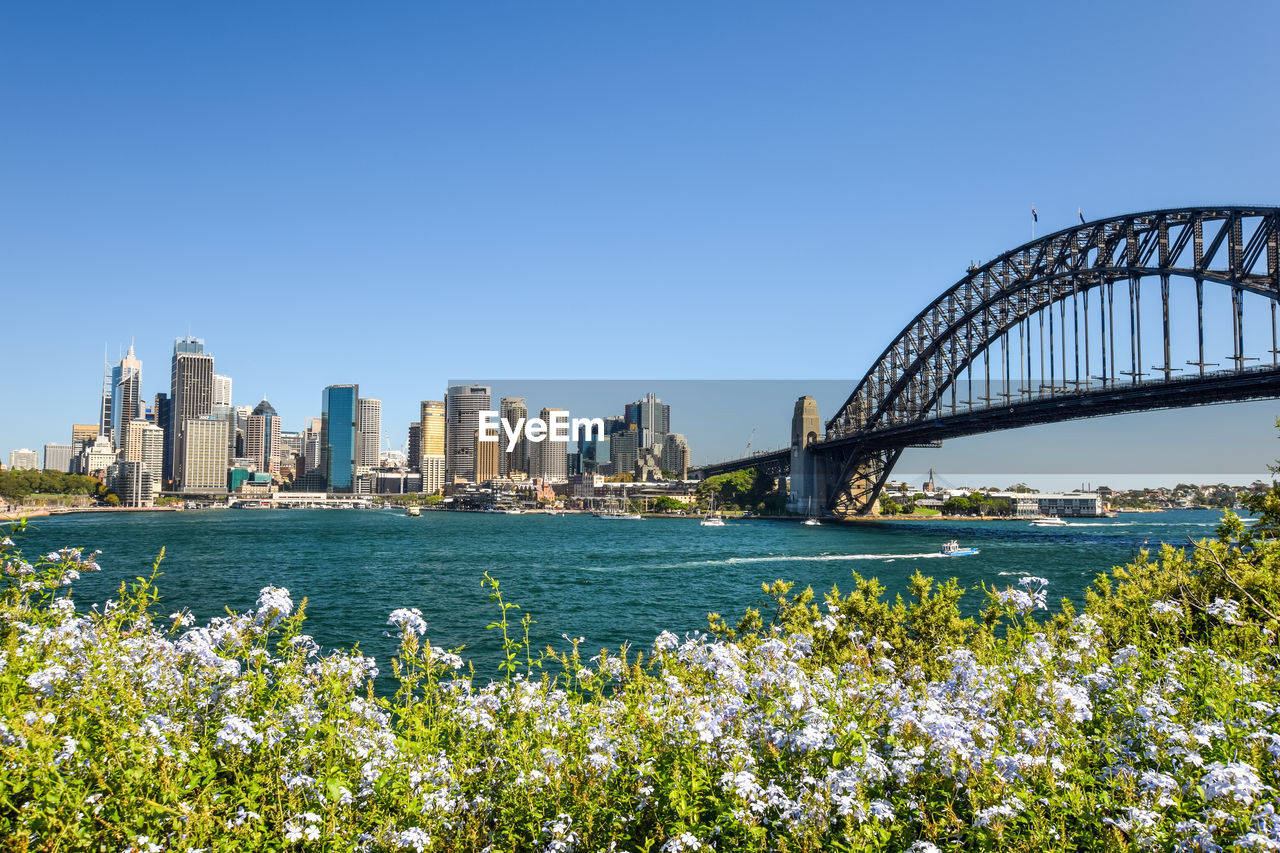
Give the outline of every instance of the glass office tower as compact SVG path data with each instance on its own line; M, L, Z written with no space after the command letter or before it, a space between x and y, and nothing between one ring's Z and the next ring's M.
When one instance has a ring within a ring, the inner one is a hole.
M325 477L326 491L330 493L352 494L355 490L359 385L330 385L324 389L322 397L321 444L321 469Z

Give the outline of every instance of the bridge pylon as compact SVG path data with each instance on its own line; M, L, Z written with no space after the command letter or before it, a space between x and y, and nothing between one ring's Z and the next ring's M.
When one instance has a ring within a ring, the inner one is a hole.
M797 401L793 411L788 509L794 513L820 513L824 505L825 493L821 486L825 484L825 478L819 475L820 457L809 448L818 441L821 434L822 426L815 397L802 395Z

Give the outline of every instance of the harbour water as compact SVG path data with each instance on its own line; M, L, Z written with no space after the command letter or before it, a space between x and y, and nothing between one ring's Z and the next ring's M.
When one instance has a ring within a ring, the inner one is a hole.
M484 627L498 616L481 581L486 570L501 581L504 597L534 617L534 646L568 649L562 635L581 636L589 653L627 643L645 649L662 629L682 633L706 628L707 612L718 612L734 622L746 607L764 602L760 584L783 578L821 594L835 585L848 591L852 572L879 578L892 596L916 570L938 578L956 577L965 587L1008 585L1026 573L1048 578L1051 602L1082 599L1083 590L1099 572L1132 559L1145 542L1178 544L1213 536L1221 514L1210 511L1127 513L1116 519L1082 519L1060 528L1034 528L1023 522L890 521L814 527L769 520L729 521L724 528L702 528L695 519L606 521L587 516L518 515L428 512L415 519L396 511L208 511L169 513L73 515L33 520L18 544L30 556L65 546L101 549L102 572L83 577L73 589L81 607L113 597L120 584L146 573L162 546L167 550L159 583L162 614L188 606L202 622L225 611L251 609L261 586L287 586L296 602L307 596L308 630L325 648L358 644L388 672L394 641L383 636L391 609L417 606L428 622L431 643L447 648L462 646L482 677L494 674L501 638ZM941 543L954 539L981 552L961 559L940 556ZM980 589L965 595L972 610L984 602Z

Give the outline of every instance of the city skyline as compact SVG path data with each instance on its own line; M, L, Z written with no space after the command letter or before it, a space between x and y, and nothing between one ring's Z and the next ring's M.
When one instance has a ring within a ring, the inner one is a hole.
M65 424L96 422L104 338L113 365L135 339L148 400L173 337L185 331L215 343L220 374L234 377L242 405L269 399L292 430L315 412L317 388L356 381L383 400L382 422L405 425L456 376L779 379L803 375L852 385L910 318L978 261L1085 218L1194 203L1277 202L1280 188L1269 145L1280 119L1259 105L1259 88L1182 73L1185 55L1229 54L1239 80L1267 80L1269 36L1280 23L1275 5L1248 1L1209 13L1191 3L1085 5L1078 16L1024 4L937 8L924 20L905 9L819 3L796 15L753 4L576 9L572 17L513 7L498 18L469 8L260 10L251 23L224 11L157 7L139 19L87 4L75 16L36 6L4 9L0 55L23 85L9 93L13 132L1 139L0 270L12 322L0 342L4 398L24 405L0 407L0 448L67 442ZM1058 120L1053 106L1128 79L1179 80L1133 96L1135 116L1180 116L1193 105L1246 118L1248 134L1224 134L1210 122L1181 122L1175 139L1159 123ZM1209 327L1211 361L1230 353L1230 323L1219 310ZM1226 423L1270 420L1258 406L1216 410ZM1003 445L1033 450L1047 439L1034 430L1004 434ZM67 307L73 332L50 344L54 307ZM1276 455L1256 431L1244 438L1259 466ZM587 355L562 346L567 328L584 333ZM1124 443L1128 428L1114 421L1106 441ZM1130 459L1163 461L1135 442ZM1265 349L1267 331L1250 327L1248 339ZM282 63L278 42L295 46Z

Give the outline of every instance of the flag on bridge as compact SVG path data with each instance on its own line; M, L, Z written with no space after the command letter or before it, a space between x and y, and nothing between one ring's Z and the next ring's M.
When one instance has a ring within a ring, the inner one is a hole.
M1078 214L1079 220L1081 224L1085 223L1085 219L1082 212L1082 208L1078 207Z
M1038 222L1038 217L1036 209L1034 204L1031 209L1032 214L1033 218L1033 222Z

